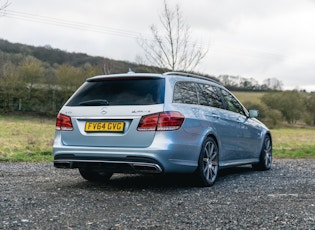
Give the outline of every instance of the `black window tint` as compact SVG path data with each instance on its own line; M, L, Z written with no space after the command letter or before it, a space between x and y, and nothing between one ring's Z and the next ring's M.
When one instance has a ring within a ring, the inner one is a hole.
M224 98L228 108L228 110L245 115L244 110L241 104L236 100L234 96L229 93L228 91L221 89L222 94Z
M198 86L197 89L198 89L199 103L200 105L209 106L209 104L205 94L203 92L202 88L197 85Z
M212 86L213 85L203 84L199 84L203 94L207 101L209 106L218 108L222 108L223 110L224 106L222 102L221 99L221 98L217 91L216 87ZM202 98L201 96L200 98Z
M175 103L194 104L198 104L198 100L197 95L195 84L191 82L177 82L175 85L173 101Z
M98 81L93 81L87 82L79 89L68 103L67 106L94 105L144 105L159 104L164 103L164 87L165 83L164 79L148 78L143 79L139 78L133 79L122 79L117 78L113 79Z

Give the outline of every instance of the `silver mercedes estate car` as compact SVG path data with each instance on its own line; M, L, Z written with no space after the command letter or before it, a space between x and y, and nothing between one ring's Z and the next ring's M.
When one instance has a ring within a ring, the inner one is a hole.
M194 182L198 182L199 186L209 186L213 185L218 176L218 169L250 164L257 170L267 170L271 168L272 160L272 139L271 134L267 127L255 118L259 115L257 110L248 110L224 87L219 83L208 78L184 73L172 72L161 74L133 73L106 75L89 78L73 95L64 105L57 116L55 137L53 146L54 164L55 168L77 168L83 178L89 181L107 181L115 173L156 173L160 174L177 173L188 173L193 174Z

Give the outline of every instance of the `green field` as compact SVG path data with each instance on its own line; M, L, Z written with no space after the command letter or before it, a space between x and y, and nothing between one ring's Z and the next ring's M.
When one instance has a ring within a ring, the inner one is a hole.
M52 161L52 147L55 129L55 119L51 118L50 119L30 117L0 116L0 162L43 162ZM273 137L273 153L275 158L315 158L315 129L297 128L284 128L282 129L275 129L271 130Z
M275 157L282 158L315 158L315 128L285 128L283 129L277 129L271 130L273 136L274 152Z
M29 162L52 161L52 147L54 135L55 127L55 119L49 119L29 117L9 116L0 116L0 161L25 161Z
M259 104L261 103L261 99L265 92L244 92L236 91L232 93L238 98L238 100L242 103L250 102L255 104Z

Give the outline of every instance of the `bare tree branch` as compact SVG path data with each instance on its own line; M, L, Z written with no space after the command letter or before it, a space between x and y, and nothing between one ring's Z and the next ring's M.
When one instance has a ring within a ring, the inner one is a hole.
M10 5L10 2L8 0L4 1L4 2L3 4L1 0L0 1L0 16L3 16L5 12L4 12L6 8Z
M191 33L190 26L185 23L179 5L176 5L175 9L170 9L165 0L163 10L160 16L160 22L162 26L162 31L159 31L155 25L151 25L150 28L153 38L151 39L141 37L137 41L144 51L145 55L145 60L151 65L166 69L185 71L193 71L207 54L209 48L203 48L197 41L193 42L191 40Z

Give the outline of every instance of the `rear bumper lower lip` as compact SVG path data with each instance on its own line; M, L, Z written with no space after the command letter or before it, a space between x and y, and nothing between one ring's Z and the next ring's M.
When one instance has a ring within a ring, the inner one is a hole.
M61 159L59 160L54 160L54 167L59 168L70 168L68 169L74 168L78 168L80 164L87 164L85 165L92 164L102 164L107 165L105 164L114 165L127 165L131 167L135 172L144 173L161 173L163 172L162 167L155 163L141 162L121 161L96 160L81 160L65 159Z

